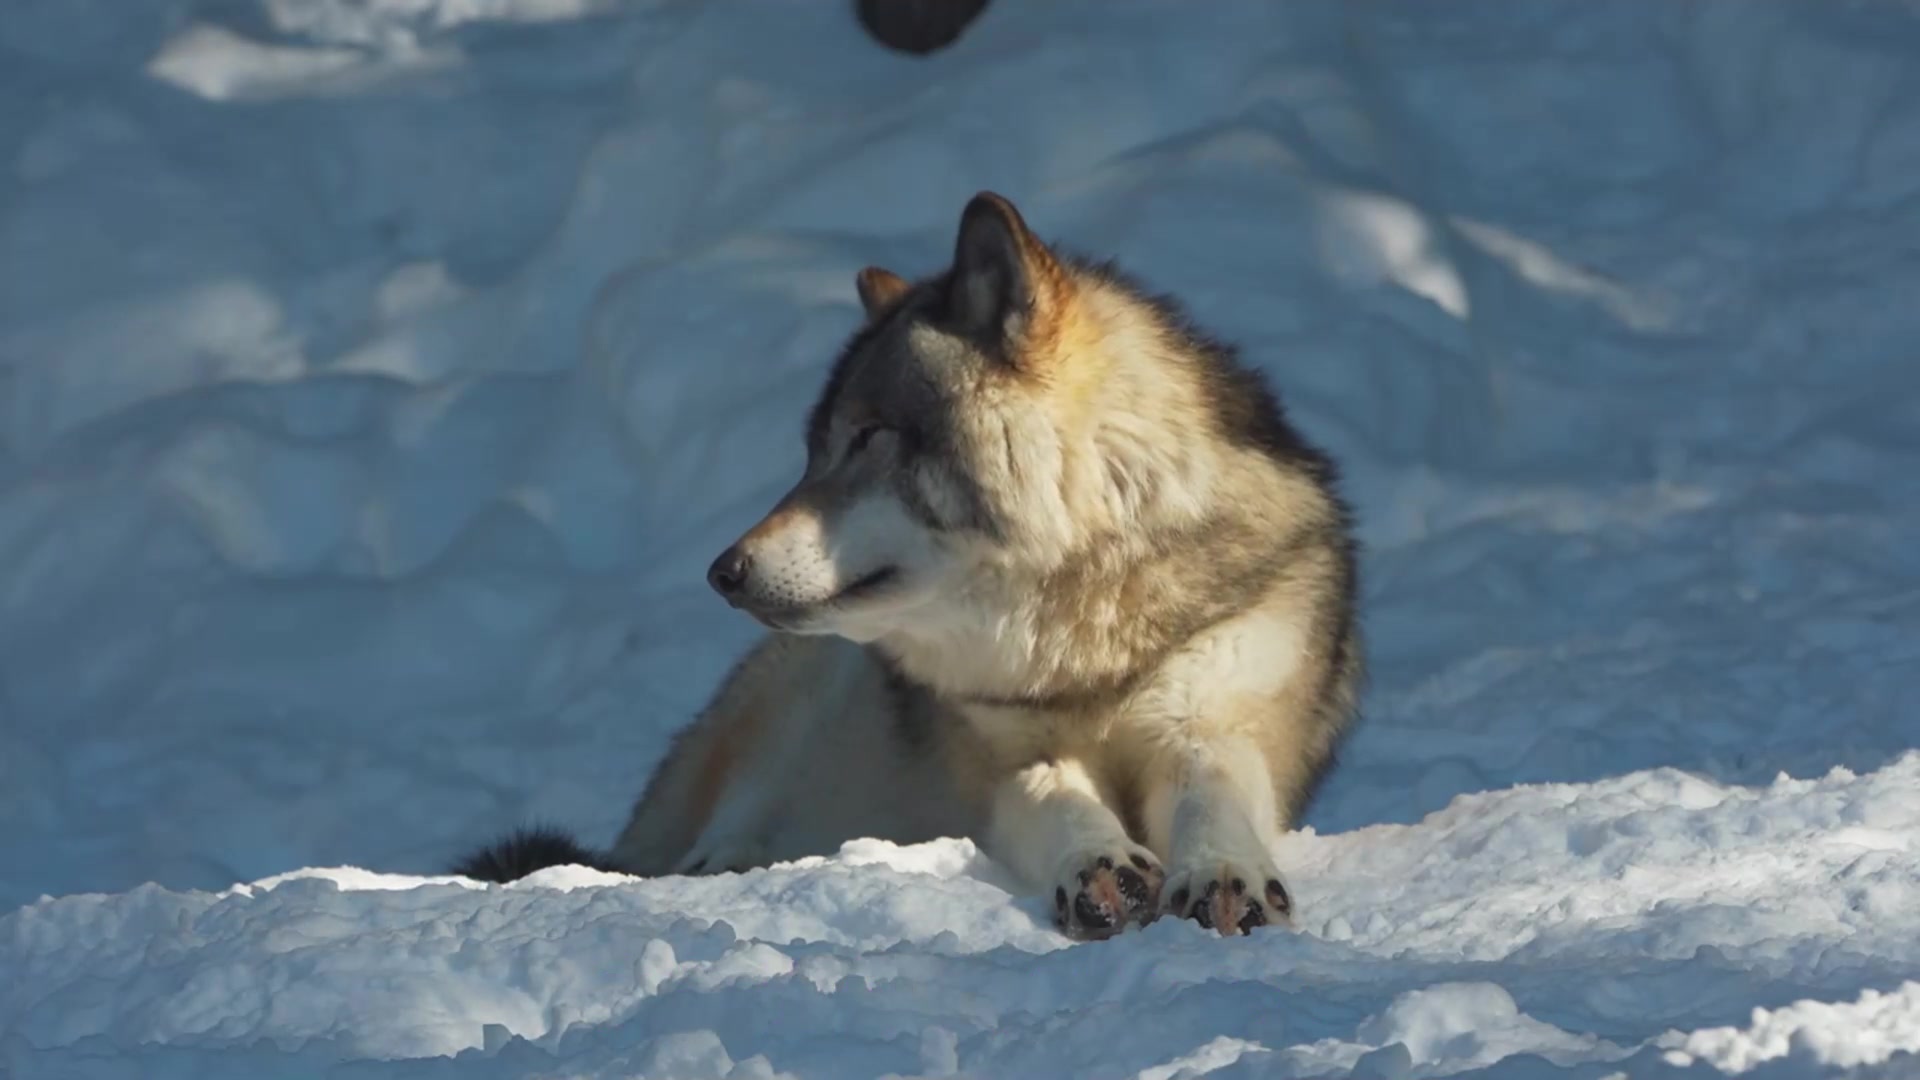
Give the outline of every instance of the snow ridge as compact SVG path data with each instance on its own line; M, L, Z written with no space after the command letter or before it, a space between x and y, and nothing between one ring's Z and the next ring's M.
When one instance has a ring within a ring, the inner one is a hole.
M1911 690L1920 662L1920 424L1920 15L1911 4L1433 5L996 3L947 51L917 59L875 47L841 6L622 0L13 0L0 24L0 892L0 1077L824 1076L1916 1076L1920 766ZM1283 848L1303 927L1224 943L1177 923L1071 948L968 842L878 845L735 877L645 880L560 868L501 889L434 875L474 844L530 820L610 839L649 768L754 633L700 583L706 561L795 475L803 410L855 314L852 274L870 261L918 273L946 257L958 208L979 188L1005 191L1049 238L1121 260L1267 369L1302 427L1340 459L1362 528L1373 675L1365 720L1305 825Z

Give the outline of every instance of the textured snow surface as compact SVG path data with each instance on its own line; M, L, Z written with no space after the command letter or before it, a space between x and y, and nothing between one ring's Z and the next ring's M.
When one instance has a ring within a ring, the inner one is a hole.
M1920 1076L1920 80L1920 9L1904 3L998 3L953 50L918 61L873 46L838 3L593 0L10 0L0 42L0 1077L1107 1077ZM562 868L501 889L433 875L467 846L535 818L608 841L658 754L755 632L703 586L704 565L797 474L802 413L855 312L852 273L871 261L918 273L943 261L963 201L981 187L1011 195L1044 234L1123 261L1269 370L1301 425L1342 459L1366 543L1365 616L1376 661L1365 721L1302 831L1284 844L1302 930L1224 942L1179 922L1073 947L966 842L880 846L738 876L645 881Z

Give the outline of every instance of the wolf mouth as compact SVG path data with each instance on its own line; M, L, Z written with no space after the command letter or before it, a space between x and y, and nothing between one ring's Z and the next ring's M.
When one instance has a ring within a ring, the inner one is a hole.
M837 603L852 599L856 599L886 586L899 577L899 568L887 565L856 580L835 595L830 602Z
M734 607L744 611L767 628L778 632L801 632L802 628L812 623L819 613L850 601L856 601L886 587L901 575L898 567L888 566L864 575L822 602L811 605L770 610L757 608L737 602Z

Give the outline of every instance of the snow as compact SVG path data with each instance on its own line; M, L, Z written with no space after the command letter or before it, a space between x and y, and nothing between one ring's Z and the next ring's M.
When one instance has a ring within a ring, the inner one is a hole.
M1737 1074L1749 1071L1759 1064L1795 1054L1806 1060L1849 1067L1886 1062L1893 1054L1920 1052L1920 982L1908 982L1892 995L1866 990L1855 1003L1802 1002L1779 1010L1754 1009L1752 1032L1725 1027L1689 1033L1668 1058L1677 1064L1689 1064L1695 1057L1707 1059L1724 1071Z
M0 949L0 1077L49 1077L1490 1076L1912 1076L1920 1067L1920 485L1920 14L1912 4L1290 5L996 4L951 51L915 61L866 42L840 5L561 0L14 0L0 24ZM1070 946L970 843L851 844L841 854L729 877L640 880L563 867L502 888L436 875L465 847L532 819L607 841L657 756L755 631L706 592L704 564L792 479L803 410L855 312L852 273L870 261L918 272L946 256L960 205L981 187L1008 193L1045 234L1123 261L1261 361L1306 429L1341 459L1362 525L1373 672L1365 721L1302 830L1284 842L1301 930L1225 941L1170 921L1103 943Z

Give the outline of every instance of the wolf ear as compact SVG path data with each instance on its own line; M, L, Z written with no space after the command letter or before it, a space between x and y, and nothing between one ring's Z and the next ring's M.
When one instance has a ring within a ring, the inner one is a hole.
M856 286L859 298L867 316L870 320L876 317L910 289L909 283L899 275L878 266L868 266L856 274Z
M1000 344L1020 338L1036 318L1048 315L1062 274L1050 251L1031 233L1011 201L991 192L982 192L973 197L962 212L951 273L948 302L949 315L967 335Z

